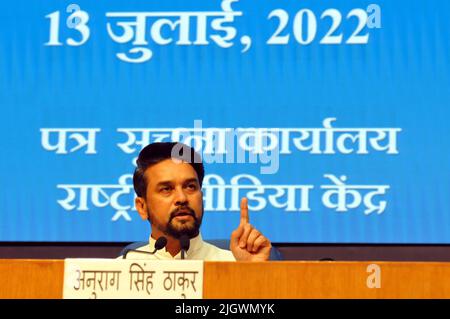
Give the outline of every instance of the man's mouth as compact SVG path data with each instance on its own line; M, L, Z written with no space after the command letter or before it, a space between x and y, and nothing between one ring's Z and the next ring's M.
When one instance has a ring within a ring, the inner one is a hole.
M186 216L191 216L193 215L189 212L180 212L178 213L177 214L176 212L175 217Z
M195 216L194 212L188 209L183 209L178 211L173 214L173 218L186 218L190 216L194 218L195 218Z

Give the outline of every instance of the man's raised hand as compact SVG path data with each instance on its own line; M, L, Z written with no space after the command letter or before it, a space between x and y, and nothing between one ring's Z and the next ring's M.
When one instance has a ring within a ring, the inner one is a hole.
M240 223L236 230L231 233L230 248L237 261L265 261L269 260L271 245L270 241L249 223L248 202L247 198L243 197L241 201L240 206L241 213L240 214Z

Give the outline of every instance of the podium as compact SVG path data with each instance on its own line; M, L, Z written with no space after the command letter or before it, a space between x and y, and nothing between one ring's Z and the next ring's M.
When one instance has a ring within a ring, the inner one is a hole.
M288 299L319 298L444 298L450 298L450 263L440 262L342 262L322 261L318 262L292 261L278 261L274 262L204 262L203 298L238 299L275 299L284 298ZM62 299L64 270L64 260L2 259L0 263L0 298L41 298Z

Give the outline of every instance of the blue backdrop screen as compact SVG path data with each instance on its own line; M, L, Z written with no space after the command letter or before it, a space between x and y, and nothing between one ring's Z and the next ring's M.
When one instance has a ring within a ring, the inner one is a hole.
M3 3L0 15L0 121L1 142L0 175L0 241L130 241L147 239L148 223L141 220L134 207L132 180L136 157L144 145L156 141L182 141L195 147L203 156L207 175L203 186L205 214L202 230L204 238L227 238L239 222L239 199L248 196L251 222L274 242L343 243L450 243L450 128L448 124L450 101L450 2L446 0L301 1L283 0L219 0L39 1L17 0Z

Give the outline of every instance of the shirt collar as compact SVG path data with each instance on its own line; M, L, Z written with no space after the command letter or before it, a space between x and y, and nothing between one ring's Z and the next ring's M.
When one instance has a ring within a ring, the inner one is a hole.
M185 258L189 260L189 256L191 256L202 247L204 242L200 233L195 237L190 239L190 245L189 249L185 253ZM181 259L181 251L176 255L172 257L172 256L165 248L156 252L155 255L159 256L165 259L169 258L172 259ZM151 235L149 241L150 251L154 251L155 247L156 239L154 239Z

